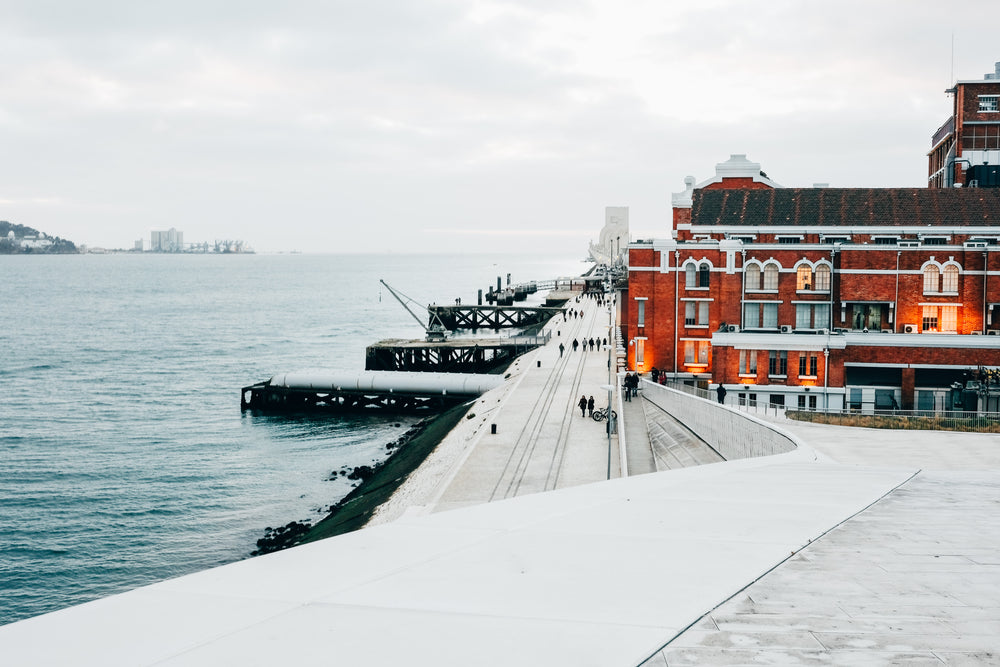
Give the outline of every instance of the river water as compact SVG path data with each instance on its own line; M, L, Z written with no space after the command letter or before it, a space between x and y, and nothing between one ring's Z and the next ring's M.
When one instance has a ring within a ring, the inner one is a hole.
M239 412L240 388L283 372L309 369L362 370L365 346L383 338L420 338L420 327L378 282L379 277L421 303L474 302L477 288L485 289L510 271L515 282L578 275L588 267L576 257L489 256L179 255L0 256L0 625L248 556L264 529L303 519L315 520L352 488L344 477L329 481L332 472L382 459L386 443L398 437L414 419L380 415L347 417L263 417Z

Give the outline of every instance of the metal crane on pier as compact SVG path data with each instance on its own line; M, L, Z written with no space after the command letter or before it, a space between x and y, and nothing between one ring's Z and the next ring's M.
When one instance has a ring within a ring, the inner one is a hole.
M425 307L429 315L430 321L429 325L425 325L415 312L410 308L407 302L418 304L415 300L396 290L387 284L384 280L380 279L380 283L388 289L389 291L411 315L425 331L425 340L429 342L436 342L445 341L447 337L447 330L440 318L436 313Z

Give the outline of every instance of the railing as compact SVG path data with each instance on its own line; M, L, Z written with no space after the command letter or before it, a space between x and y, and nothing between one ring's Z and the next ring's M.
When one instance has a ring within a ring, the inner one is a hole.
M533 335L522 335L512 336L507 340L514 342L516 346L536 347L547 344L551 339L552 335L551 331L547 331L543 334Z
M785 413L785 407L777 404L771 404L765 401L748 400L744 402L732 403L726 403L730 407L734 407L746 412L757 414L779 416ZM685 384L681 381L670 380L668 379L665 384L676 390L713 401L717 401L717 393L694 386Z
M689 391L682 391L643 380L642 385L644 397L680 421L700 438L712 447L726 460L730 460L766 456L790 452L798 448L800 443L793 436L770 424L745 414L731 406L722 406L707 396L699 396ZM693 386L686 389L698 389Z
M785 414L788 418L808 422L872 428L879 428L913 430L940 430L985 433L1000 433L1000 412L939 411L931 410L876 410L872 412L862 412L855 410L787 410Z

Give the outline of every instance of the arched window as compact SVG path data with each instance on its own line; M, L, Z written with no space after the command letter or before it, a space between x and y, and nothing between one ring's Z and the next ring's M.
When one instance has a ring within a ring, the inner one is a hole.
M697 287L697 266L693 263L687 263L685 267L685 288L692 288Z
M777 290L778 286L779 266L773 263L765 265L763 273L763 290Z
M756 264L748 264L745 270L745 288L748 290L760 290L761 273L760 266Z
M824 291L830 291L831 275L831 270L829 265L821 264L816 267L814 274L815 283L814 288L815 290Z
M959 267L952 264L944 267L942 285L942 292L958 293Z
M699 287L710 287L710 265L707 263L701 263L698 270Z
M925 267L923 272L924 284L923 289L924 293L939 293L939 283L940 271L936 265L931 264Z
M797 268L797 290L810 290L812 287L812 269L810 266L803 264Z

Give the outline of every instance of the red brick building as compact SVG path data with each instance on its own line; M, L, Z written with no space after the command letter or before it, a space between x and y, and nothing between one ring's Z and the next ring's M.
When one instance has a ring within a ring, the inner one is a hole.
M929 164L928 185L932 188L946 188L958 185L968 187L1000 187L1000 63L995 64L995 73L985 75L983 81L958 81L947 93L953 96L953 114L935 133L932 139L932 148L928 154Z
M965 383L979 366L1000 367L1000 189L932 188L874 189L782 188L771 180L741 154L717 166L716 176L698 185L689 176L685 191L674 195L673 237L630 244L628 292L623 295L623 320L630 368L648 373L655 367L670 377L707 386L725 385L728 402L757 401L804 408L942 409L955 400L954 383ZM997 398L970 406L966 396L966 408L998 410Z

